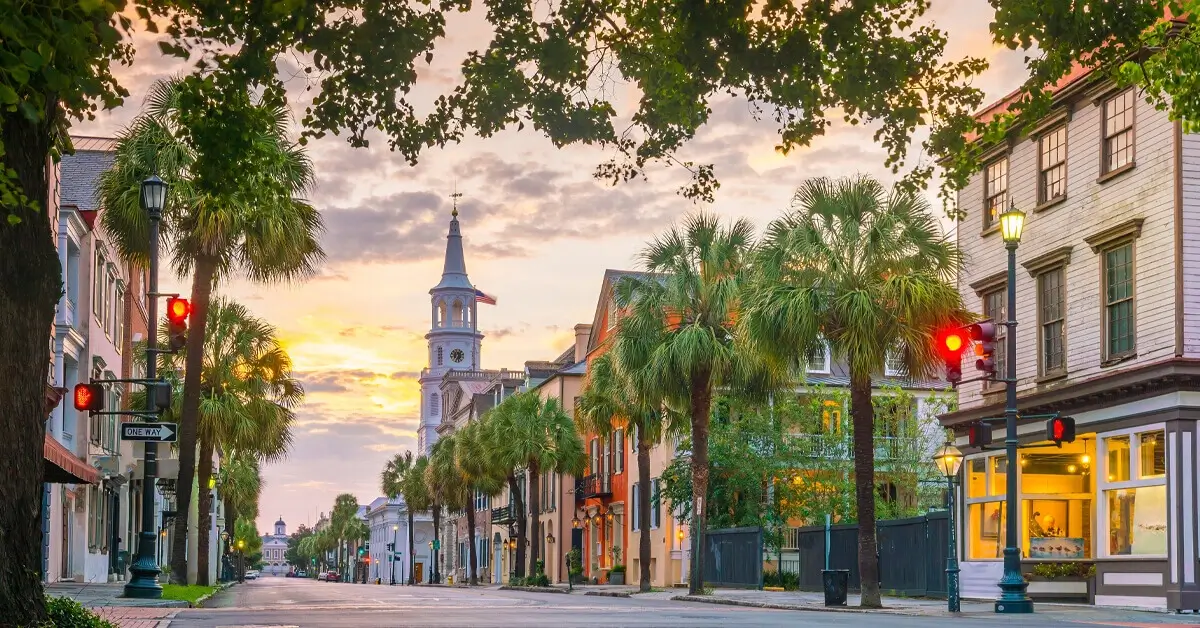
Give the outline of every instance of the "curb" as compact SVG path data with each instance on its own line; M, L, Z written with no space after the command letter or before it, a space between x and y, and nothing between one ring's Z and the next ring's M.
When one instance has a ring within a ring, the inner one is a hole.
M585 591L583 595L591 596L595 596L619 598L628 598L632 596L633 592L609 591Z
M194 604L189 604L189 608L198 608L202 607L204 602L205 602L217 594L231 587L236 583L230 582L225 583L220 583L213 591L198 598Z
M502 585L499 590L519 591L543 593L553 593L568 594L569 590L552 587L538 587L516 586Z
M855 607L829 607L813 605L800 605L753 602L708 596L681 595L672 597L671 601L679 601L738 606L779 610L843 613L860 614L882 614L904 616L932 616L927 613L916 612L904 609L891 608L873 609L866 609Z

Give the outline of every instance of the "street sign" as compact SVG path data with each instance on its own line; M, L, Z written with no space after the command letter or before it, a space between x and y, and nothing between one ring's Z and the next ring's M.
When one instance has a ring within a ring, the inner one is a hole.
M433 550L440 550L440 548L441 544L440 539L435 539L433 542Z
M172 423L127 423L122 425L121 439L128 441L176 442L177 438L177 426Z

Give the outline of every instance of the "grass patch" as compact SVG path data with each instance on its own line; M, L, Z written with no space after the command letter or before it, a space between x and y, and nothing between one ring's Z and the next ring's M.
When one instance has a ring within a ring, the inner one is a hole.
M162 584L163 594L162 599L169 600L181 600L193 605L203 596L211 593L218 588L215 586L187 585Z

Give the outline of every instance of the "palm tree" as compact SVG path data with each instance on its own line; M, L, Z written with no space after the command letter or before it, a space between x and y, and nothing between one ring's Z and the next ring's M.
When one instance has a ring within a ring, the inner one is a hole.
M214 159L228 160L228 156L212 157L190 145L186 122L196 120L183 104L195 78L160 80L150 90L143 113L120 133L113 167L101 176L97 191L98 200L105 209L100 220L124 259L144 262L148 257L148 217L140 206L140 184L155 172L171 186L162 224L162 235L174 251L173 267L181 279L191 275L191 313L179 432L180 458L178 508L182 514L191 509L191 492L185 489L194 483L202 387L205 330L212 290L219 280L237 274L265 283L300 280L313 275L324 256L318 240L323 227L319 212L301 198L314 184L312 164L301 147L289 139L287 108L257 103L249 92L235 102L222 102L224 110L239 110L238 118L249 125L239 146L245 175L239 182L206 177ZM186 584L187 516L175 517L175 539L172 554L171 582Z
M219 481L222 486L221 493L224 499L226 521L236 521L240 518L255 520L258 515L258 502L264 484L260 472L260 462L257 456L241 450L231 449L225 453L219 473Z
M759 350L782 362L808 355L826 343L833 357L849 366L856 497L859 527L859 561L863 607L880 606L877 552L876 548L872 376L882 371L888 352L900 351L911 377L933 376L940 362L931 339L940 328L962 325L969 320L953 281L962 259L958 248L943 234L923 195L898 188L889 193L881 183L869 177L834 179L818 178L805 181L795 193L792 211L771 223L757 258L755 278L747 291L744 319L745 337L757 341Z
M579 400L579 411L576 417L581 432L608 435L619 425L634 428L637 452L639 492L638 497L638 527L641 531L639 542L639 590L647 593L651 588L651 539L649 534L651 517L651 499L650 450L660 442L665 426L664 419L668 414L663 404L646 396L651 387L637 382L637 374L624 372L611 353L605 353L589 362L587 380Z
M571 417L566 413L557 399L543 399L535 392L521 392L506 399L489 415L490 429L484 441L486 448L493 451L488 456L498 469L523 469L528 479L529 513L540 513L539 483L542 472L569 473L578 477L583 471L587 462L584 445ZM523 562L523 547L527 541L527 526L524 508L519 508L518 517L517 559L520 566ZM529 546L529 574L536 573L539 543L533 541ZM521 492L510 474L508 479L515 498Z
M380 482L381 490L388 499L394 499L403 493L407 474L411 472L414 462L414 457L412 451L407 451L402 454L396 454L386 464L381 474ZM408 517L408 525L407 530L411 533L413 526L414 514L410 504L405 499L405 504ZM393 555L398 548L393 547Z
M349 551L348 543L356 537L358 520L357 516L358 504L356 497L348 493L344 493L337 496L332 510L330 514L330 530L337 547L337 557L336 562L340 575L346 576L345 568L350 557L345 554Z
M456 433L441 437L431 448L428 465L425 471L425 482L434 507L435 542L440 543L440 512L443 507L450 513L466 508L465 489L462 484L462 479L455 466ZM440 582L440 574L435 560L435 583ZM473 513L468 511L469 525L473 530Z
M461 481L466 493L466 507L469 542L469 584L474 585L478 584L478 571L477 540L475 536L475 495L486 495L490 497L500 493L505 484L505 476L491 465L485 453L485 439L491 435L486 429L485 420L480 420L470 423L456 432L455 467L461 477Z
M414 519L414 512L421 512L432 509L433 505L424 478L428 464L428 457L420 456L415 459L409 472L404 475L400 487L400 491L404 498L408 511L409 535L408 555L410 563L408 573L408 584L415 584L415 547L413 523Z
M704 588L704 507L709 475L708 434L714 391L723 386L736 387L743 396L753 397L785 385L786 375L782 370L773 370L752 351L738 350L736 319L740 304L740 294L747 277L753 249L753 227L747 220L738 220L725 228L714 215L699 213L652 241L640 255L645 275L621 277L613 291L618 310L624 313L618 326L612 352L622 371L637 374L637 382L645 386L651 399L659 398L689 416L692 440L691 458L693 519L692 532L695 545L689 589L694 595Z
M234 449L256 455L265 462L277 461L285 456L292 442L291 424L294 420L294 409L304 397L303 389L292 376L290 357L280 345L274 328L252 314L240 304L217 296L209 312L201 380L202 388L199 421L198 495L197 506L200 513L211 512L212 493L207 489L212 473L214 452L219 445L223 451ZM197 555L198 584L208 586L208 553L211 518L201 516L199 522ZM172 409L163 415L170 420L178 420L183 395L176 386ZM166 355L164 372L176 372L178 356Z

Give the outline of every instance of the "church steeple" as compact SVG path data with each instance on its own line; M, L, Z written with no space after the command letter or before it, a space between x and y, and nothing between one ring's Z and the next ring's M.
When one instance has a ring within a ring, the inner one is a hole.
M457 192L452 195L454 199L454 207L447 237L443 274L440 282L434 289L450 288L467 289L474 289L467 276L460 226L458 219L457 200L462 194Z

